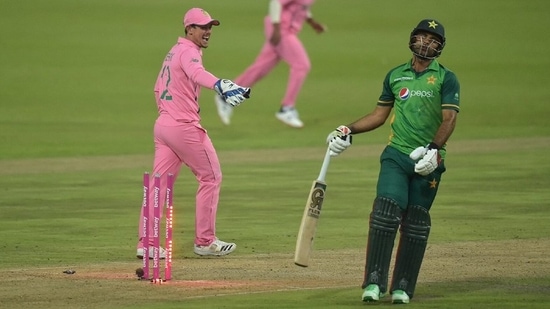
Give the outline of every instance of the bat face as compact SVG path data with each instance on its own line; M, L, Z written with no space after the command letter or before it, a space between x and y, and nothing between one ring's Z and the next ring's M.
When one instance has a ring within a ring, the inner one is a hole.
M309 257L311 253L317 225L321 212L327 186L325 182L324 182L331 156L330 148L327 148L321 169L318 178L313 183L307 199L297 237L294 261L295 264L302 267L308 267L309 261Z
M303 267L307 267L309 262L309 257L313 247L313 242L317 225L321 212L327 184L318 180L313 183L306 203L297 239L294 261L296 265Z

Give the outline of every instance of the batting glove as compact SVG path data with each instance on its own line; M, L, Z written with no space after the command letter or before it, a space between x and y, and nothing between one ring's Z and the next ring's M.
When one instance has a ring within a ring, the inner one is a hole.
M432 143L425 147L419 147L414 150L409 156L413 161L420 159L415 165L415 172L423 176L431 174L438 167L441 162L441 157L439 153L438 148L435 144Z
M214 88L218 95L222 97L226 102L232 106L237 106L241 104L244 100L249 98L250 92L250 88L242 87L237 85L233 82L229 80L225 79L220 79L215 83Z
M350 146L351 146L352 142L351 130L347 126L341 125L336 129L329 134L326 140L327 143L329 144L330 154L333 157L338 155Z
M424 156L425 156L428 150L428 148L423 146L419 146L421 147L418 147L414 150L411 152L409 156L412 160L417 161L420 159Z

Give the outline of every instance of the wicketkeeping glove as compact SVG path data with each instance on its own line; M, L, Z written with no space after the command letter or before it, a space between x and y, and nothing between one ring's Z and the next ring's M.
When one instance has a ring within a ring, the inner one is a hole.
M417 148L410 153L409 157L414 161L419 160L415 165L415 172L423 176L429 175L431 173L438 167L441 162L441 157L437 148L431 148L429 144L428 146L424 147L422 146Z
M336 156L338 155L350 146L351 146L352 142L351 130L347 126L341 125L335 130L330 133L325 141L329 144L330 154L332 156Z
M229 80L225 79L221 79L216 82L214 86L214 90L229 104L233 106L237 106L241 104L244 100L249 98L250 92L250 88L238 86L233 82Z

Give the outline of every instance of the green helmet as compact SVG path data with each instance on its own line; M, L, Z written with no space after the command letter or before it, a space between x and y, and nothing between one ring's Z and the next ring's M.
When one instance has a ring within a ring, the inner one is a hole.
M420 31L424 31L430 33L439 37L440 41L440 48L436 49L436 55L433 57L426 57L426 55L417 55L421 57L428 58L432 59L438 57L441 53L445 45L446 40L444 27L441 23L434 19L425 19L420 21L418 25L412 30L410 37L409 46L412 51L416 54L412 47L412 46L415 41L415 37Z

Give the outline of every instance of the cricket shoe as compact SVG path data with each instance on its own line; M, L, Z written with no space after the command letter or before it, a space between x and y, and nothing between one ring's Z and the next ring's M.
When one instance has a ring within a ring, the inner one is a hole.
M365 302L375 302L379 300L379 299L384 296L380 293L380 289L378 285L374 284L369 284L364 290L362 294L362 300Z
M232 116L233 112L233 107L229 104L225 102L221 96L217 95L215 95L214 100L217 108L218 114L223 124L228 125L230 124L230 120Z
M275 114L276 118L287 125L288 125L295 128L301 128L305 125L303 123L299 118L299 116L297 110L293 107L283 107Z
M136 254L137 258L139 259L143 259L144 252L143 248L138 248ZM166 251L164 248L160 247L159 256L160 259L165 259L166 257ZM150 246L148 251L149 257L149 259L153 259L154 254L153 249L154 251L154 246Z
M392 303L395 304L408 304L410 300L409 296L408 295L405 291L401 290L396 290L392 292Z
M211 256L209 255L218 256L223 256L229 254L234 251L237 247L235 243L228 243L220 240L216 238L210 245L203 246L194 244L194 253L198 255L205 256Z

